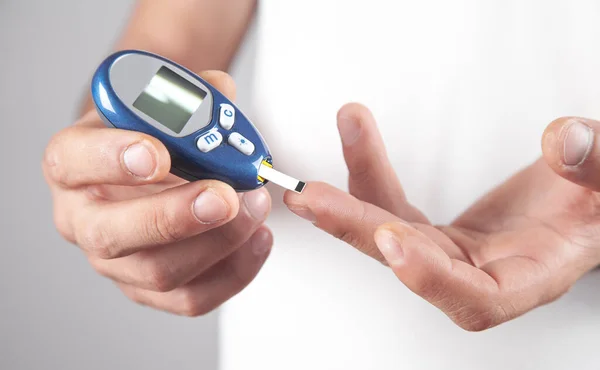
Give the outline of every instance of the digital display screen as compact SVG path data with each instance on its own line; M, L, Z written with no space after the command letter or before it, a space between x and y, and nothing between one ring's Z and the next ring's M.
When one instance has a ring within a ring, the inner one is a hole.
M180 133L193 114L197 111L207 93L195 85L163 65L158 71L138 98L134 101L133 106L176 133Z

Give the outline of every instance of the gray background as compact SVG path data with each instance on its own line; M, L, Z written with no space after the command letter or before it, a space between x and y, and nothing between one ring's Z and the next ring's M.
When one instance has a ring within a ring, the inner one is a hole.
M127 18L134 0L100 0L96 1L66 0L0 0L0 124L3 130L0 136L0 232L0 369L213 369L217 367L217 317L215 313L198 319L181 318L144 308L129 302L112 283L96 275L78 250L61 239L53 227L50 195L43 180L40 164L45 146L53 134L74 121L77 107L95 67L108 52ZM246 73L237 72L241 104L243 109Z

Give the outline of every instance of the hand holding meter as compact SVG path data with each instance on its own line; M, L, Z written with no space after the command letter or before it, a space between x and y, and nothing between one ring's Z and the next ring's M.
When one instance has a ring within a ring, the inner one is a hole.
M292 178L273 169L272 158L267 145L256 128L231 101L200 77L185 68L157 55L141 51L130 50L114 53L100 65L93 78L92 85L92 96L99 114L107 126L142 132L158 139L165 145L171 155L172 173L186 180L215 179L225 182L239 192L257 189L271 181L299 193L304 189L305 183Z

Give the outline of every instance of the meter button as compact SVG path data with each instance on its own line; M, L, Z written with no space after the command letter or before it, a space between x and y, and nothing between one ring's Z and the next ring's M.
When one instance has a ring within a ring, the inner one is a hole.
M198 149L205 153L210 151L217 147L222 143L223 139L222 135L217 131L212 131L200 137L197 141L197 145Z
M255 148L254 144L250 141L240 134L235 132L230 135L229 134L228 143L244 154L246 155L250 155L254 152Z
M220 112L219 123L224 129L228 130L232 128L234 124L235 120L235 109L229 104L221 104L220 107Z

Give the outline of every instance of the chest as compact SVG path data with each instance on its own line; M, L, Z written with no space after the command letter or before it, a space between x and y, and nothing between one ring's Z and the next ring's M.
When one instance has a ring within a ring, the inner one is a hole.
M254 100L257 121L281 166L303 178L326 181L345 187L346 176L335 121L336 112L344 103L355 101L368 105L377 119L393 163L409 195L416 204L444 218L450 217L491 187L539 156L541 134L548 123L559 116L570 115L600 117L600 68L600 29L593 20L600 12L600 7L592 2L550 2L434 1L309 1L300 2L263 2L259 10Z

